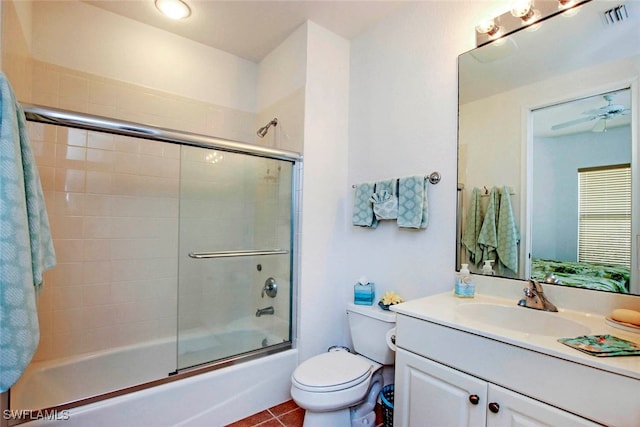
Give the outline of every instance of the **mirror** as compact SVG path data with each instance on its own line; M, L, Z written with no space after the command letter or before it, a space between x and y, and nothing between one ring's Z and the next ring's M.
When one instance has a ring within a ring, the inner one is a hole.
M638 78L640 71L640 9L636 3L626 4L622 21L608 22L605 13L620 4L593 0L570 11L542 21L533 28L525 29L460 55L459 61L458 202L457 265L468 263L472 272L482 274L484 261L494 260L486 274L525 280L532 277L545 282L598 290L640 294L638 279L638 247L640 243L640 205L633 195L638 193ZM623 170L624 182L606 180L604 196L587 192L586 180L592 183L599 170ZM597 210L585 211L587 194L594 194ZM623 236L616 240L611 237L612 226ZM623 198L626 204L622 214L616 203ZM593 236L604 233L604 241L593 240ZM616 199L612 199L612 188L618 189Z

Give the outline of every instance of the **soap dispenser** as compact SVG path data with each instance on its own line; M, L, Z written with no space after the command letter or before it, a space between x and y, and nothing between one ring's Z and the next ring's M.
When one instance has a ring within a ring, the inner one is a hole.
M465 298L473 298L475 294L475 284L468 268L468 264L462 264L461 268L459 272L456 277L455 287L454 290L455 296Z
M492 268L492 262L493 264L494 260L485 260L482 269L482 274L487 275L494 275L495 273Z

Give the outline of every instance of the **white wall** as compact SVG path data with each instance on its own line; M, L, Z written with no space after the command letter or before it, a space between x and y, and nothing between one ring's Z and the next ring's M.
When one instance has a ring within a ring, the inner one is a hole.
M543 207L532 216L532 257L570 261L577 261L578 249L578 186L577 169L582 168L618 164L631 163L631 131L629 125L609 129L605 132L586 132L564 136L534 139L533 156L533 206Z
M349 74L349 42L311 22L307 22L307 66L305 96L305 114L304 135L305 155L303 175L304 189L302 206L301 259L301 283L299 297L299 348L301 361L325 350L331 345L345 341L346 323L345 303L347 296L346 261L348 251L342 240L348 231L346 199L348 130Z
M196 100L215 103L227 107L252 112L256 112L256 96L257 64L227 53L186 39L74 0L68 1L36 2L33 8L33 58L42 61L180 95Z
M262 110L288 96L296 90L305 86L307 63L307 33L308 27L306 23L297 29L283 42L265 57L259 64L257 91L257 107L258 111Z
M474 26L481 17L503 2L441 2L416 3L383 21L370 31L353 40L351 50L349 152L348 182L343 184L350 194L345 201L347 210L351 212L352 192L351 185L360 182L440 171L442 178L440 183L429 188L430 224L425 231L400 230L393 222L380 224L376 230L348 226L344 241L348 254L342 286L349 290L358 277L363 274L376 283L378 296L386 290L395 290L406 298L416 298L452 288L455 263L456 169L457 135L457 55L475 46Z
M283 42L265 57L258 65L257 104L257 113L256 130L268 123L274 118L278 118L278 125L270 130L264 138L255 137L258 144L280 149L298 152L303 152L305 111L304 106L307 59L307 25L303 24L297 29Z

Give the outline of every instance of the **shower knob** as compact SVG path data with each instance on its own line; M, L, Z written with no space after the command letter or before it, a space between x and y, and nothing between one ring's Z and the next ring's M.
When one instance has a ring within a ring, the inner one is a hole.
M276 297L277 293L277 284L274 278L273 277L269 277L265 282L264 286L262 290L262 298L264 298L265 294L270 297L272 298Z

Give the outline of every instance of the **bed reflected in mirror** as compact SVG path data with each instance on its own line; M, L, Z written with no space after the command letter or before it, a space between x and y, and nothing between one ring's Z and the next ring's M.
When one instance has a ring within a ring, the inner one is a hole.
M614 292L628 293L630 284L631 242L631 98L629 89L593 96L539 109L532 112L533 143L532 152L532 199L533 213L531 217L531 277L539 281L577 287Z

